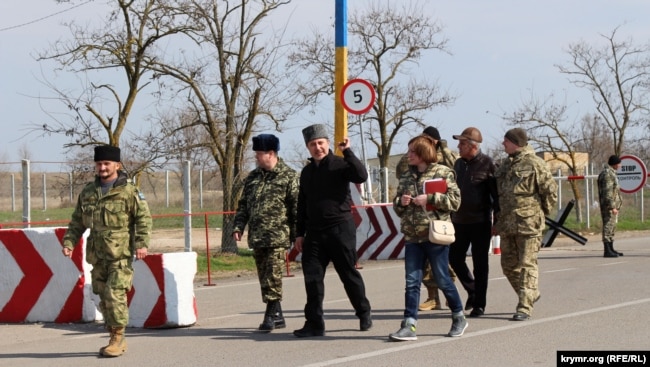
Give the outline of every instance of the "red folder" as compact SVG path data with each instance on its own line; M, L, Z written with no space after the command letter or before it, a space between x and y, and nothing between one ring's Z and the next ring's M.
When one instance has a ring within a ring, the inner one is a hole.
M423 186L423 193L427 194L442 193L447 193L447 186L446 181L442 178L433 179L424 181ZM426 210L429 211L434 210L433 205L427 203Z

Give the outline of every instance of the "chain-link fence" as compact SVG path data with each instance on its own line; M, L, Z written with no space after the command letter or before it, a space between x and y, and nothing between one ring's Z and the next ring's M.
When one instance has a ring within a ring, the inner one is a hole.
M0 203L3 222L24 222L23 206L26 201L30 204L32 213L43 213L47 218L47 213L63 212L62 217L70 214L75 204L77 196L85 184L93 179L94 167L91 163L87 169L54 172L40 162L33 170L28 160L20 163L3 164L0 168ZM178 164L172 166L167 170L145 172L138 176L138 184L148 201L153 214L182 214L184 209L183 166ZM600 216L596 178L594 174L582 176L568 176L562 172L555 172L559 185L558 199L558 213L570 200L575 199L576 205L569 218L581 228L600 227ZM214 212L222 209L222 195L220 179L217 172L190 169L191 185L191 206L194 212ZM622 194L623 202L621 216L627 220L645 222L646 217L644 205L648 197L648 190L643 189L633 194ZM381 174L377 171L370 175L375 202L382 202L376 192L381 186L379 181L391 172ZM388 192L388 203L392 198L394 189ZM23 195L28 189L29 195Z
M43 163L38 164L40 171L33 170L29 161L18 163L4 164L0 173L0 212L4 213L2 220L6 222L24 221L24 208L28 205L33 213L44 212L71 212L76 203L77 197L85 185L93 179L95 167L91 164L88 169L54 172L50 170L42 170ZM145 172L137 176L137 183L146 198L152 213L183 213L185 203L182 166L178 165L168 170ZM192 170L190 174L191 180L191 207L198 211L212 211L221 210L222 195L220 178L217 173L200 170Z

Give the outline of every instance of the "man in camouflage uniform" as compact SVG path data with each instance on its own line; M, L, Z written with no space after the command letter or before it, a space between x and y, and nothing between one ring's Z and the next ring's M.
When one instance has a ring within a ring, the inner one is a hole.
M424 129L423 133L434 139L438 159L438 163L453 169L455 161L458 159L458 154L449 149L445 140L442 140L438 129L432 126L430 126ZM404 154L400 159L396 166L396 178L399 180L402 174L408 171L408 154Z
M545 216L549 215L557 200L557 186L545 162L537 156L528 142L526 132L518 127L506 132L503 144L508 157L504 160L495 173L500 209L497 214L496 231L501 237L501 264L504 274L517 294L519 299L516 311L512 319L516 321L528 320L532 313L533 305L540 297L538 286L538 268L537 257L541 244L542 232L545 226Z
M619 252L614 249L614 237L616 226L616 218L619 212L622 202L616 170L621 166L621 160L617 155L609 156L608 165L599 175L597 179L598 187L599 200L602 222L602 239L604 246L604 257L614 257L623 256L623 253Z
M127 349L124 332L129 320L127 293L132 288L133 272L132 262L135 254L136 261L146 258L152 227L152 221L149 209L143 195L120 168L120 148L105 145L95 147L94 158L97 175L95 181L86 185L80 194L65 235L63 239L63 254L70 258L74 248L86 230L90 230L86 243L86 261L93 266L91 276L93 292L100 297L99 308L104 318L106 326L110 333L110 340L108 345L100 349L100 355L114 357L122 355Z
M441 139L438 129L431 125L424 129L423 134L427 135L433 139L436 150L437 158L437 163L452 169L459 155L451 151L447 146L447 142ZM426 301L419 305L419 310L438 310L442 309L439 297L438 287L430 265L427 259L425 265L422 282L427 289L428 295ZM409 171L408 158L408 154L404 154L396 166L396 178L399 180L403 174ZM457 276L450 266L449 271L452 281L455 283ZM474 302L468 299L466 308Z
M287 327L281 310L282 292L282 273L285 262L286 251L295 239L295 230L298 189L298 174L284 163L278 156L280 146L278 137L270 134L261 134L253 138L253 148L258 167L247 176L234 221L233 238L239 242L244 229L248 224L248 246L253 250L263 300L266 304L266 310L263 321L259 326L259 331L268 332L274 329Z

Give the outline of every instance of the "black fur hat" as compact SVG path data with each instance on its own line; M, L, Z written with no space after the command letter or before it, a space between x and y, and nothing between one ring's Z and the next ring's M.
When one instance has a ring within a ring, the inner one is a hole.
M94 162L103 161L108 161L119 162L121 161L120 156L120 148L118 147L107 145L101 145L99 146L95 146L94 151Z
M253 151L273 151L278 152L280 149L280 144L279 140L275 135L269 134L261 134L257 136L252 138L253 142Z

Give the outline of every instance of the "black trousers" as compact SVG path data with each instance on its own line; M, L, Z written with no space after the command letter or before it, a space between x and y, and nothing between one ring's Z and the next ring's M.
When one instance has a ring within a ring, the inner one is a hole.
M324 329L323 308L324 290L324 279L327 266L332 263L343 284L347 295L358 317L364 317L369 315L371 310L370 304L366 296L364 282L361 275L355 266L357 260L356 245L356 229L353 221L347 221L321 231L307 231L303 245L302 263L307 300L304 310L306 320L313 328Z
M488 284L489 266L489 250L491 238L491 222L485 222L466 224L462 224L454 223L456 241L450 245L449 260L450 265L456 274L463 287L470 296L474 294L474 302L472 306L475 308L485 308L486 304L486 296ZM473 271L470 270L466 262L466 254L471 243L472 249L472 253Z

